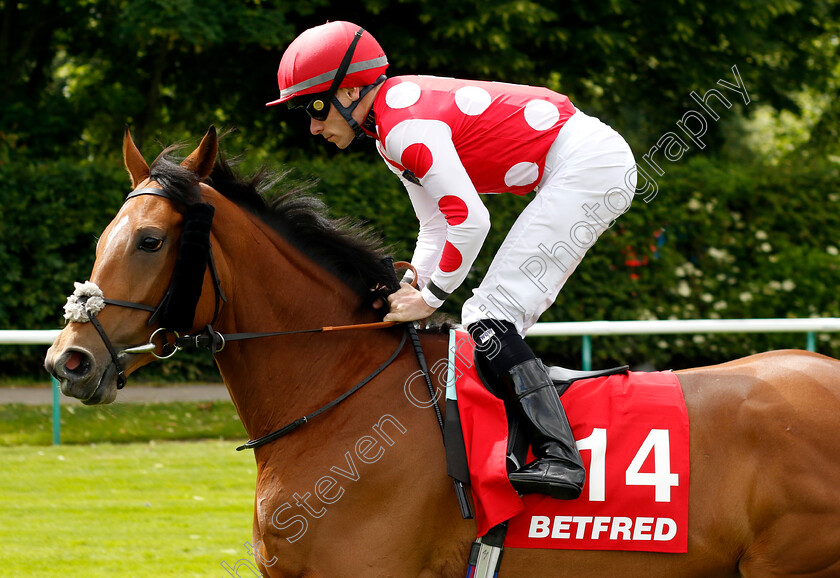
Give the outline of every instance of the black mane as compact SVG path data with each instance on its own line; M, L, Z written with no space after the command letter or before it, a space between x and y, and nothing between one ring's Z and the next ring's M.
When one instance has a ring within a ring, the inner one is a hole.
M264 169L247 178L242 178L229 161L219 154L214 169L205 182L231 201L257 216L305 254L339 278L365 299L373 299L371 288L388 283L394 274L382 263L385 253L382 243L358 223L348 218L333 219L328 217L326 205L318 198L309 193L314 182L301 184L289 183L288 173L276 174ZM166 149L150 167L151 179L157 181L176 202L187 205L201 201L197 175L169 159L168 153L173 149Z

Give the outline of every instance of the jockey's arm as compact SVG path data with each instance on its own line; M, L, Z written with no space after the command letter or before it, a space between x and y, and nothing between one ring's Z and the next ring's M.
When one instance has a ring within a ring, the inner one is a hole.
M421 224L421 231L418 237L419 256L416 250L412 264L417 268L422 288L420 296L427 307L427 312L408 290L393 294L392 305L404 305L412 311L392 320L407 321L425 317L404 318L409 316L426 314L441 306L445 299L464 281L490 229L489 215L459 157L449 134L445 130L438 134L425 133L427 145L434 159L427 171L417 170L418 163L422 161L400 152L405 149L397 143L386 143L386 147L397 146L398 156L406 168L418 174L421 186L413 185L407 189ZM445 235L441 241L439 229L441 221L435 212L445 220ZM424 221L427 227L427 233L422 231Z
M403 181L419 223L419 229L411 262L417 273L417 286L421 290L434 272L440 260L447 236L447 222L437 205L421 186L410 182L401 177ZM408 271L402 281L410 282L413 278L412 272Z

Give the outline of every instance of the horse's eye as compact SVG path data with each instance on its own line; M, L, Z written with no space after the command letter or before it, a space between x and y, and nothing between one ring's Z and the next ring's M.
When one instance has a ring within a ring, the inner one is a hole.
M146 236L140 241L139 248L144 251L149 252L156 252L162 247L163 243L163 239L156 237L150 236Z

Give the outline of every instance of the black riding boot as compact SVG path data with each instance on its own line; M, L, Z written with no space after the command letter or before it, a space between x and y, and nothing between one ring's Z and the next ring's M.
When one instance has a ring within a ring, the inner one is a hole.
M523 414L536 430L530 446L537 460L508 475L512 485L519 493L543 493L557 499L575 499L581 494L585 480L585 471L567 418L552 382L542 362L537 359L531 359L513 367L501 379L510 392L519 402Z

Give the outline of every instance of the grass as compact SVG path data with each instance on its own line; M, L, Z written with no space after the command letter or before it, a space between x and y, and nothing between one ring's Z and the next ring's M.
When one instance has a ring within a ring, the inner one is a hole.
M0 565L6 575L36 578L57 576L93 578L118 576L147 577L219 577L228 575L221 565L223 559L232 567L238 559L251 559L242 543L251 540L255 470L252 452L236 452L228 441L197 442L152 442L139 444L33 447L0 447Z
M155 440L185 440L211 438L243 441L248 438L232 404L229 400L209 402L134 403L97 406L61 405L61 444L82 444L110 442L121 443ZM30 406L18 404L0 405L0 446L31 445L50 445L52 441L52 406Z

